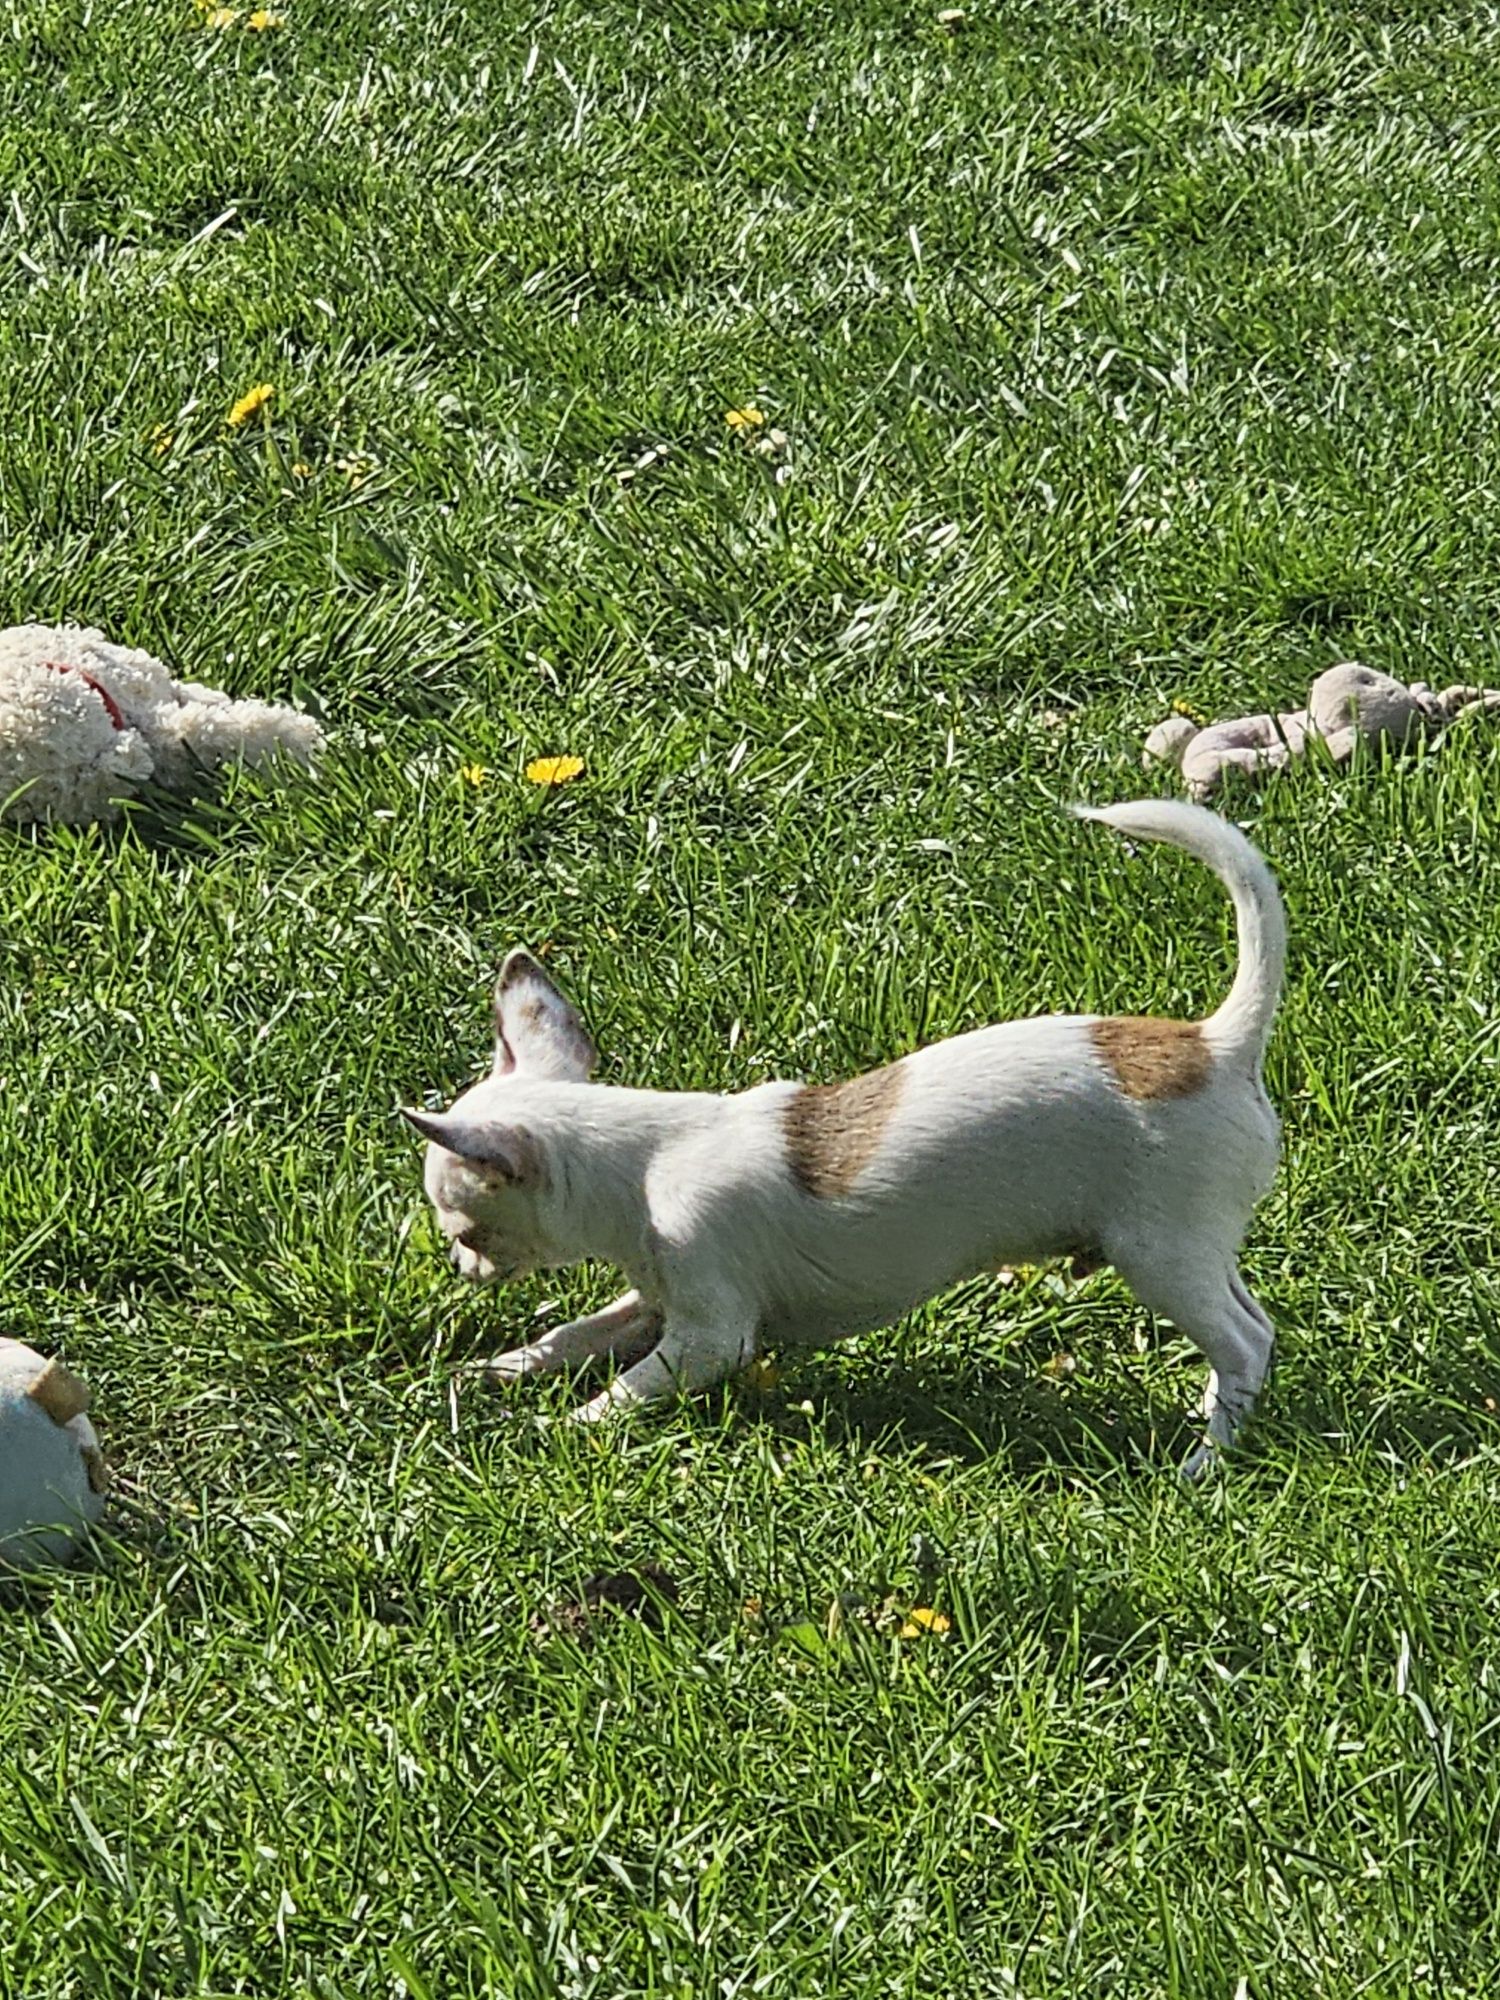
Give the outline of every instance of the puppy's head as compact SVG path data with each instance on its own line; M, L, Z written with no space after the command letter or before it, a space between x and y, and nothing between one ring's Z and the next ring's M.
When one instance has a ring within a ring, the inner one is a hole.
M423 1182L457 1270L472 1282L487 1284L559 1261L547 1222L551 1180L544 1122L532 1083L586 1083L596 1061L596 1050L582 1020L536 959L524 950L514 950L502 965L494 995L495 1051L491 1072L442 1114L404 1108L406 1120L429 1141Z

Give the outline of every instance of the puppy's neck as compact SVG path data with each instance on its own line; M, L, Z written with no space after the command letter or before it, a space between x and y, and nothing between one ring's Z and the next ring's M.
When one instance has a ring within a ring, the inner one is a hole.
M601 1260L636 1273L650 1260L650 1221L647 1184L652 1164L665 1147L708 1123L719 1100L707 1094L655 1092L584 1083L552 1093L543 1140L550 1174L545 1222L564 1263Z

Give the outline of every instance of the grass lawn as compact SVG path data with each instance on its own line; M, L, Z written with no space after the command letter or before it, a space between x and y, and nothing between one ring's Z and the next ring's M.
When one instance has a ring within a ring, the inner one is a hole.
M1211 715L1296 705L1323 666L1351 654L1412 679L1499 682L1500 19L1489 5L977 0L957 33L923 3L283 0L281 25L214 24L189 1L12 0L0 15L0 618L93 622L205 681L316 707L338 738L317 788L234 779L215 800L99 830L0 839L0 1325L85 1372L128 1493L102 1564L7 1588L0 1627L0 1994L842 2000L895 1996L1483 1996L1500 1987L1498 1070L1500 732L1460 726L1434 754L1290 783L1240 807L1285 886L1295 958L1269 1070L1288 1155L1245 1256L1283 1345L1249 1448L1201 1492L1176 1481L1203 1370L1108 1277L975 1284L878 1337L604 1437L561 1429L567 1382L493 1398L454 1389L456 1363L521 1337L537 1309L608 1297L604 1271L468 1295L441 1261L398 1101L450 1095L487 1057L487 983L509 944L546 945L620 1081L734 1090L778 1073L828 1079L994 1017L1053 1009L1207 1011L1232 968L1227 906L1200 871L1066 820L1058 802L1138 792L1137 741L1178 698ZM676 1608L538 1640L532 1621L592 1572L665 1568ZM584 776L546 791L521 775L538 754L584 756ZM943 1612L948 1631L896 1636L911 1607ZM228 409L259 383L276 393L232 432Z

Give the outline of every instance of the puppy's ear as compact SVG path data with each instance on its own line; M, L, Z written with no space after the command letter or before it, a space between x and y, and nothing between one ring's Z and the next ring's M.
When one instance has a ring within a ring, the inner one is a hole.
M579 1015L531 953L519 948L508 955L502 966L494 993L496 1047L493 1075L515 1074L569 1081L586 1081L597 1061L597 1050Z
M541 1178L542 1166L540 1151L532 1135L515 1127L474 1120L455 1113L432 1113L404 1106L401 1114L419 1134L475 1168L510 1183L534 1182Z

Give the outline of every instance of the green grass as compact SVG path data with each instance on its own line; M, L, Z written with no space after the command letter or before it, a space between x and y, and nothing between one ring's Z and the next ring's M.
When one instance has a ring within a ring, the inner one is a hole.
M873 2000L873 1996L1482 1996L1497 1990L1500 1293L1495 1278L1500 738L1477 725L1398 767L1307 774L1243 808L1286 888L1296 956L1270 1068L1288 1159L1246 1252L1283 1344L1250 1448L1205 1492L1175 1480L1202 1369L1109 1279L970 1286L894 1331L606 1438L561 1430L567 1383L489 1399L452 1389L458 1361L516 1339L541 1301L599 1301L607 1273L464 1295L439 1259L398 1101L456 1089L485 1057L487 982L504 947L548 943L619 1081L733 1089L781 1072L827 1078L999 1015L1054 1008L1206 1009L1229 978L1228 918L1215 888L1166 856L1135 862L1055 808L1136 792L1138 738L1179 697L1212 714L1295 705L1318 670L1345 655L1430 682L1500 680L1500 199L1494 10L1476 5L976 4L954 37L922 6L288 1L280 30L213 32L189 5L8 0L0 24L0 615L94 622L209 682L318 707L338 740L318 789L233 779L218 799L101 831L7 836L0 882L0 1323L85 1372L128 1494L101 1564L8 1588L0 1695L0 1993ZM681 1589L674 1612L538 1644L530 1621L591 1572L656 1562ZM789 437L786 482L723 422L750 402ZM529 756L585 755L578 783L545 795L520 778ZM900 1641L884 1605L944 1610L947 1636ZM268 418L225 433L229 405L258 381L275 385Z

